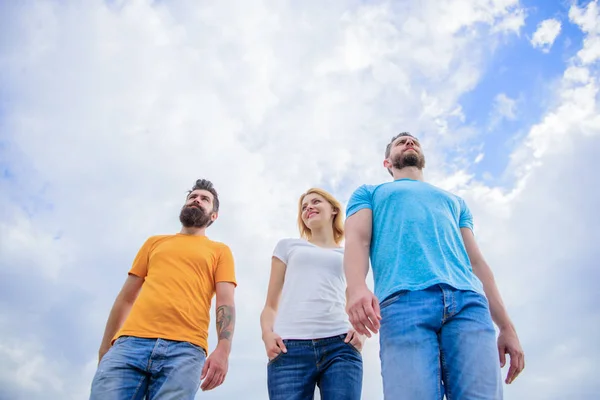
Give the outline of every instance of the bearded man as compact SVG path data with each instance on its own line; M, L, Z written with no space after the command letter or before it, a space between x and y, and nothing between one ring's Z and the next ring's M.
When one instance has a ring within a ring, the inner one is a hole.
M425 182L423 178L425 159L421 145L415 137L406 132L395 136L386 147L383 165L395 180L378 185L363 185L352 194L347 207L344 265L347 283L347 310L350 321L358 333L368 335L379 332L381 367L385 399L454 399L501 399L503 390L499 369L505 364L505 354L510 354L510 366L505 383L511 383L524 368L524 356L516 331L505 309L492 272L482 255L474 238L472 213L462 198ZM365 281L370 259L373 270L375 294L367 288ZM493 322L500 328L497 343Z
M201 383L203 391L213 389L222 384L228 371L228 361L235 322L234 290L237 286L232 253L227 245L209 239L204 231L218 218L219 204L218 194L209 180L199 179L189 192L179 217L182 227L178 234L151 236L138 252L125 282L112 307L99 351L99 364L91 386L91 399L114 400L146 399L150 400L193 399ZM218 344L208 358L208 335L211 301L216 292L216 321Z

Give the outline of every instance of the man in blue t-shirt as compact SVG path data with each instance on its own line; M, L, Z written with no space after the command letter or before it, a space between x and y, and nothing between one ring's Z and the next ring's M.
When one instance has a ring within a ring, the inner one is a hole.
M443 397L461 399L502 399L500 368L504 366L506 353L510 355L510 367L505 382L510 384L524 368L524 355L515 329L505 309L491 270L482 255L474 238L472 214L463 199L423 181L424 156L419 141L408 133L400 133L386 147L384 164L395 181L377 185L362 185L352 195L347 206L346 237L344 263L347 282L347 312L355 330L370 337L372 332L380 335L380 354L385 399L439 399ZM368 289L365 281L370 259L375 283L375 294ZM497 344L492 319L500 329Z

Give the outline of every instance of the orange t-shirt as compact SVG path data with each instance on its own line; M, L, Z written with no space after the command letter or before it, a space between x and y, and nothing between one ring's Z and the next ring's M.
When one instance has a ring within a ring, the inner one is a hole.
M128 317L113 339L123 336L131 336L147 338L160 338L170 340L190 342L203 348L208 354L208 334L211 304L217 282L230 282L236 285L233 256L228 246L222 243L213 241L204 236L176 234L150 237L140 249L134 261L129 273L145 279L138 297L135 302Z

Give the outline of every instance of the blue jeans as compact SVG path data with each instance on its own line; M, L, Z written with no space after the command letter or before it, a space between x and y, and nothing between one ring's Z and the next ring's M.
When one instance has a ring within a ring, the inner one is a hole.
M322 400L359 400L361 396L363 371L361 353L352 345L344 342L346 334L328 338L311 340L283 340L288 353L281 353L269 362L267 368L268 391L270 400L310 400L314 399L315 385L319 387Z
M385 399L442 399L444 394L448 400L461 399L502 400L502 385L496 335L491 318L487 299L477 292L456 290L446 285L436 285L422 291L400 291L381 302L380 355Z
M126 336L118 338L100 362L92 383L90 400L168 400L175 399L180 400L193 399L199 387L201 373L206 357L204 350L200 347L187 342L180 342L161 339L150 339Z

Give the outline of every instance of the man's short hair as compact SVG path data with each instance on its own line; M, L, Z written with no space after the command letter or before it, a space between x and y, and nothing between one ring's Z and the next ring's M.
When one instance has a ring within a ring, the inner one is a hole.
M213 204L213 211L218 213L219 207L219 201L218 194L211 181L204 179L198 179L195 183L191 190L188 191L188 195L196 190L205 190L209 192L213 195L214 199Z
M418 140L417 138L408 132L401 132L393 137L387 145L385 151L385 159L389 158L391 151L392 144L400 137L406 136L410 136L416 140Z

